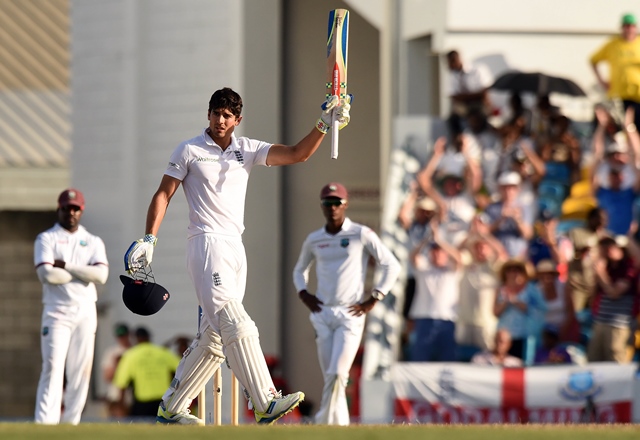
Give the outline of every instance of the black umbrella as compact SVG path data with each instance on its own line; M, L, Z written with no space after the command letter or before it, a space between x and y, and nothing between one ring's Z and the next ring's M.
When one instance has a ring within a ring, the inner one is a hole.
M574 82L570 79L552 76L537 72L533 73L517 72L507 72L499 77L490 88L514 92L528 92L536 94L540 96L552 93L556 93L574 96L586 96L585 92Z

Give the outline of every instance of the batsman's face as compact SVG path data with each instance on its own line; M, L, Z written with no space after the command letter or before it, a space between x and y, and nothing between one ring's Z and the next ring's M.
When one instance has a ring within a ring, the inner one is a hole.
M209 128L213 139L226 137L231 135L236 127L242 119L242 116L236 116L228 109L213 109L208 112Z
M72 205L66 205L58 208L58 222L63 228L72 232L78 229L83 211L80 207Z
M321 200L321 205L323 213L328 223L340 224L344 221L346 214L346 210L348 206L348 200L342 199L335 197L329 197Z

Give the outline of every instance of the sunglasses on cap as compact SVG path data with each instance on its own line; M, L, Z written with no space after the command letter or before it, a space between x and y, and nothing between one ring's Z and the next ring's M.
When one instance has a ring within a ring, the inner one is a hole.
M347 200L343 199L321 199L321 204L326 207L337 206L335 207L340 206L346 204Z

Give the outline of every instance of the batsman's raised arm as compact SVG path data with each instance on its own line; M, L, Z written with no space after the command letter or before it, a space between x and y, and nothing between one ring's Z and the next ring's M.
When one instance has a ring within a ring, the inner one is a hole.
M306 161L310 157L313 155L320 145L325 135L331 127L332 120L334 113L339 123L339 129L344 128L350 122L350 104L353 96L349 95L345 98L339 100L337 96L331 96L321 105L322 111L321 116L317 121L314 129L298 143L292 146L277 144L272 145L267 156L267 165L272 166L287 165Z

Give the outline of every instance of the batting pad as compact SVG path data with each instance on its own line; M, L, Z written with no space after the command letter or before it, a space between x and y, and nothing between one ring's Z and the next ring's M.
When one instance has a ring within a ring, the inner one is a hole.
M197 335L195 340L186 351L178 367L174 378L169 389L163 397L168 411L172 413L181 413L189 406L191 402L205 386L214 373L224 360L221 337L212 330L208 325L203 333Z
M235 300L230 300L219 313L219 320L222 339L224 344L226 357L229 365L239 381L249 394L255 410L259 412L266 412L275 390L264 356L260 346L258 329L246 312L242 304Z

